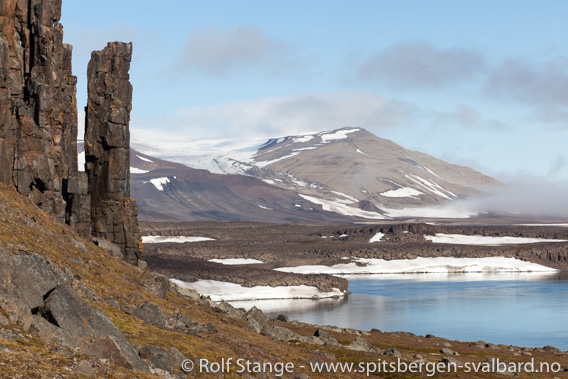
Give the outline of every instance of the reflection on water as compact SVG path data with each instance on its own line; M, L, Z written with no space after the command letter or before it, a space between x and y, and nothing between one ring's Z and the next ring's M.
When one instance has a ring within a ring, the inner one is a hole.
M533 347L552 345L564 350L568 349L568 289L568 272L548 273L503 273L431 274L348 276L352 293L347 299L257 301L253 302L233 302L233 306L249 308L255 305L273 317L282 313L303 322L368 330L374 328L386 331L408 331L421 335L432 334L447 338L468 341L483 340L487 342Z

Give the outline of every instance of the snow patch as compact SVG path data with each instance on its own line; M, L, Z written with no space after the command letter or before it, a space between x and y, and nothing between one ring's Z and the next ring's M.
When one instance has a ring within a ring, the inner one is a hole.
M297 151L295 151L291 153L291 154L274 159L269 161L265 161L255 162L253 164L258 167L262 168L269 165L277 162L282 160L290 158L300 153Z
M314 136L312 135L305 135L307 136L300 137L296 137L291 140L295 143L303 143L308 142L314 138Z
M164 191L164 186L171 182L170 181L168 177L162 177L158 178L155 178L148 181L155 186L159 191Z
M188 236L142 236L142 243L177 243L194 242L209 241L213 241L216 239L206 237Z
M378 242L380 242L384 236L384 233L378 232L369 240L369 243Z
M259 207L266 210L271 210L272 212L273 208L271 208L260 205L257 206Z
M306 274L329 274L333 275L350 274L391 274L420 273L446 273L453 272L457 273L478 272L554 272L559 270L513 258L497 257L475 258L461 258L445 257L427 258L419 257L415 259L392 260L355 258L353 262L337 264L333 266L313 265L277 268L276 271Z
M138 168L132 167L130 167L130 172L133 174L142 174L150 172L147 170L143 170Z
M190 283L175 279L170 279L170 281L180 287L194 290L204 296L208 296L215 302L226 301L255 300L272 299L315 299L337 297L345 295L341 290L335 288L330 292L321 292L315 287L303 285L297 286L282 286L274 287L266 286L244 287L242 285L229 282L216 281L212 280L200 280Z
M211 262L220 263L226 265L236 265L257 264L262 264L265 262L256 259L248 258L226 258L222 259L211 259L207 261Z
M359 129L350 129L348 130L341 130L334 132L336 133L325 134L321 135L321 139L323 142L327 142L333 140L343 139L347 138L347 134L359 131Z
M340 192L336 191L331 191L331 192L340 196L342 196L352 201L352 202L356 202L360 201L356 198Z
M315 204L321 205L323 210L337 213L348 216L352 216L371 219L384 219L385 216L375 212L366 211L351 207L344 203L344 201L332 201L313 197L308 195L298 194L303 198Z
M268 184L275 185L275 181L270 179L263 179L262 181Z
M451 197L447 195L448 194L455 198L458 196L453 193L445 189L436 183L428 181L429 180L424 179L417 175L412 175L412 177L406 174L405 175L406 177L416 183L425 190L442 197L451 201ZM441 191L447 192L446 194Z
M364 152L359 149L357 149L356 152L364 155L368 155L368 154Z
M380 193L381 196L393 198L400 198L405 197L416 198L423 193L419 191L409 187L403 187L393 190L385 191L387 192Z
M529 244L534 243L557 242L567 242L567 240L534 238L516 237L503 236L503 237L471 235L447 234L439 233L434 236L425 235L424 238L433 242L434 243L451 244L470 245L495 246L510 244Z
M516 225L523 226L542 226L559 227L568 227L568 223L554 223L550 224L518 224Z
M139 155L136 155L138 158L146 162L153 163L155 163L151 160L146 158Z
M468 218L477 215L478 212L466 209L460 209L452 207L430 208L413 208L395 209L381 208L388 217L398 218L396 217L412 217L435 218Z
M442 179L441 177L428 168L427 167L423 167L424 169L433 175L441 179Z
M312 150L317 149L316 145L311 147L306 147L293 149L293 151L297 151Z

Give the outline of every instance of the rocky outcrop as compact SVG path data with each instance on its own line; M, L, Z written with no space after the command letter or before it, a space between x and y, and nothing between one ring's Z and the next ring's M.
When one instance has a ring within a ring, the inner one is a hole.
M130 197L129 123L132 97L132 87L129 81L129 71L133 44L115 42L109 44L101 51L93 52L88 68L88 103L86 109L85 144L86 170L89 180L89 191L91 195L91 213L93 233L94 237L105 238L122 247L125 260L136 265L141 251L141 240L137 217L137 205Z
M58 220L72 225L84 238L90 235L88 199L84 190L85 179L77 171L77 124L76 79L71 70L71 46L63 43L63 28L59 21L61 14L61 1L12 0L3 2L0 6L0 181L15 186L19 192L30 197L39 207L54 215Z
M148 370L147 366L140 358L136 350L106 315L102 312L89 306L68 284L69 280L61 273L56 264L36 254L22 255L12 255L4 249L0 249L0 310L7 314L11 322L38 336L42 342L76 349L83 354L110 361L124 367L144 371Z
M102 237L120 245L123 258L130 263L136 264L140 251L136 204L130 199L128 150L129 146L128 126L132 89L127 77L132 45L114 43L102 52L93 53L92 69L88 69L90 88L87 124L91 126L88 138L95 143L89 147L90 182L85 172L78 171L77 148L77 126L76 77L72 75L71 59L72 47L63 43L63 28L59 21L61 14L61 0L7 0L0 3L0 182L11 185L42 209L54 215L58 221L67 223L84 238Z

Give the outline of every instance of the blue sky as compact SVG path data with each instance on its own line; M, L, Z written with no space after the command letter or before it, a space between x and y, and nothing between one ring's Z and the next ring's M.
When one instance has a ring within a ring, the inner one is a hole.
M133 140L159 141L228 138L264 138L347 126L362 127L407 148L427 153L453 163L470 166L505 181L518 179L568 182L568 22L568 1L422 1L246 0L200 0L102 0L94 2L63 0L64 41L74 46L74 71L78 78L78 100L80 109L86 104L86 67L92 50L102 49L108 41L134 42L131 76L134 92L131 126Z

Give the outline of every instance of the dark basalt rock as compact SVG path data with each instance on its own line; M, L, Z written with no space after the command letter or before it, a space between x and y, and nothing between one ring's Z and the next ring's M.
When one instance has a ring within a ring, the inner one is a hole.
M122 247L126 261L136 265L141 252L141 238L137 218L138 209L135 202L130 197L129 123L132 97L132 87L129 81L129 71L133 44L114 42L108 44L103 50L93 52L88 67L88 102L86 110L85 144L86 170L89 180L89 192L91 196L91 218L94 237L105 238Z
M0 182L14 185L20 193L30 197L40 208L52 214L60 221L70 223L84 238L90 235L89 217L90 211L86 205L88 201L84 186L86 178L77 173L77 128L76 77L72 75L71 66L72 46L63 43L63 28L59 21L61 13L61 0L44 1L36 0L11 0L2 2L0 6Z
M132 94L128 73L132 48L131 44L113 43L102 51L94 52L89 67L89 103L87 107L87 173L78 171L77 146L77 124L76 77L72 75L71 59L72 47L63 43L63 28L59 21L61 14L61 0L9 0L0 2L0 182L11 185L41 208L55 216L57 220L68 224L84 238L101 237L119 245L127 262L136 264L141 251L136 204L130 197L129 176L129 132L128 128Z

